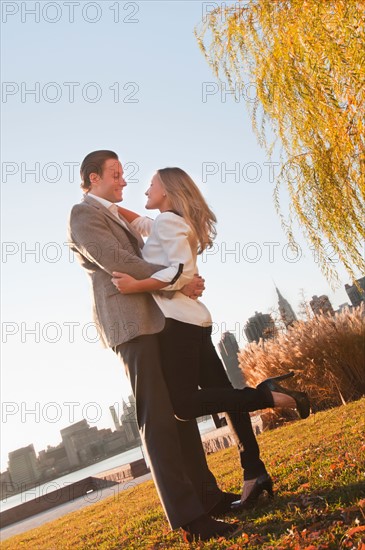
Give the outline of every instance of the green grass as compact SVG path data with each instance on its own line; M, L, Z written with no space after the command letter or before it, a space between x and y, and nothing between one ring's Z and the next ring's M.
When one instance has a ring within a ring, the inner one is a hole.
M290 423L283 427L260 435L259 440L263 458L274 480L275 497L272 501L263 499L255 509L226 519L231 522L240 521L244 526L244 534L232 541L221 539L189 545L183 542L179 531L170 531L152 482L146 482L134 488L23 534L2 542L4 550L24 548L41 550L136 549L182 549L186 548L227 549L275 549L316 550L348 548L354 550L365 550L365 398L350 404L313 415L305 420ZM238 492L241 487L241 474L236 449L230 448L209 456L209 464L224 489Z

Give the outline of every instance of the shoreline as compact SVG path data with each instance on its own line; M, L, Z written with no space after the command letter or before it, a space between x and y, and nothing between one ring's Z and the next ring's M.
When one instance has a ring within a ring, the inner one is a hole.
M126 467L125 465L119 467L106 470L92 476L101 480L106 480L115 481L114 485L110 487L100 488L84 495L35 514L29 517L11 524L0 529L0 540L2 541L14 536L35 528L90 505L98 502L103 499L113 495L117 497L119 493L153 478L150 472L140 476L136 477L131 476L126 477L121 474ZM230 432L229 426L223 426L201 435L203 446L206 454L210 454L227 447L233 446L235 443L233 437Z

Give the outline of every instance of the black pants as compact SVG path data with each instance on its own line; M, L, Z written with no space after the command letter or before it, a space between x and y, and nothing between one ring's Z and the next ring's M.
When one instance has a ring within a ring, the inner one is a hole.
M245 479L252 479L266 472L265 467L259 456L259 449L248 412L274 406L270 393L252 388L234 389L229 380L223 365L216 351L211 339L211 327L205 327L184 323L171 319L167 319L164 330L159 335L163 371L176 417L180 419L190 419L216 413L223 412L227 413L228 421L236 438Z
M208 468L196 420L182 423L176 420L161 366L160 351L157 335L143 335L113 349L123 362L136 400L136 409L138 425L150 463L152 473L158 493L171 527L178 528L206 513L222 499L222 493L218 487L215 478Z

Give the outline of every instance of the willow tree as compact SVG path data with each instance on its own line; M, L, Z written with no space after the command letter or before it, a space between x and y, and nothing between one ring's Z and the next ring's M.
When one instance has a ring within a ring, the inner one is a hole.
M249 0L227 4L209 3L215 7L195 30L199 45L220 81L227 79L231 87L254 85L256 94L252 102L248 101L253 127L259 139L270 155L280 148L280 168L274 190L274 201L289 242L295 247L294 222L298 221L307 239L316 251L321 269L333 284L337 278L337 272L330 256L335 252L351 277L355 276L356 269L363 273L365 266L362 250L365 234L364 206L365 202L365 119L365 0ZM287 188L290 200L288 212L282 212L281 188Z

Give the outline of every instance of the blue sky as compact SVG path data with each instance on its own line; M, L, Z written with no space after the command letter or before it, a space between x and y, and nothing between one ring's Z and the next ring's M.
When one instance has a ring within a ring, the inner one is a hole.
M60 442L59 430L85 417L93 426L113 427L108 407L130 393L124 370L111 350L102 350L91 324L90 290L86 276L70 255L65 244L67 220L72 205L82 199L77 166L88 152L98 149L114 149L126 166L130 182L124 193L124 205L144 214L144 193L155 170L167 166L180 166L195 178L219 220L216 247L200 261L200 271L206 279L205 301L215 320L215 342L225 330L232 330L243 347L243 326L255 311L267 312L277 301L273 280L296 310L303 287L307 296L328 294L335 307L348 300L343 288L333 293L299 232L300 256L290 252L273 204L273 183L268 162L252 131L245 98L222 94L197 44L193 31L210 3L196 1L80 2L74 4L74 22L70 22L70 5L64 2L2 2L2 72L3 88L2 111L2 276L2 390L3 410L1 471L7 467L7 453L33 442L37 451ZM349 282L345 272L340 268L342 283ZM119 9L119 22L113 21ZM36 16L28 12L39 9ZM288 202L284 192L283 206Z

